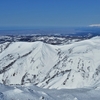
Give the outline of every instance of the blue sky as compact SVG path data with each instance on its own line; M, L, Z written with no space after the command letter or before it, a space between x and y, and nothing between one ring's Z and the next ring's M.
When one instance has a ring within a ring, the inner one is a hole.
M91 24L99 24L100 22L100 0L0 0L0 27L47 27L51 26L56 27L70 27L83 26L87 26Z

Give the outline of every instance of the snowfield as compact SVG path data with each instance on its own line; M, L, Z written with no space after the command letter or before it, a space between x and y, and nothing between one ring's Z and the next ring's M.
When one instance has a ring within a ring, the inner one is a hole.
M53 45L45 43L39 41L35 42L7 42L0 44L0 96L0 100L23 100L21 99L28 100L100 100L99 91L100 93L100 41L100 37L95 37L90 39L72 43L73 44L61 45Z
M89 88L85 89L87 88L79 89L63 89L59 90L53 89L42 89L33 85L19 86L21 85L17 86L19 85L15 86L5 86L2 84L0 84L0 100L100 100L100 88L99 90L95 88Z

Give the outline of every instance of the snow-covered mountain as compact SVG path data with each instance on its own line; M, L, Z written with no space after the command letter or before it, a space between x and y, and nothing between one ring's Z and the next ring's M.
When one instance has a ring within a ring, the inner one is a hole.
M100 37L94 37L94 38L78 42L75 42L71 44L63 45L54 45L48 44L41 42L7 42L0 44L0 83L7 84L5 85L14 84L19 84L24 85L28 83L34 84L37 86L45 88L50 88L48 89L54 88L58 89L67 88L79 88L95 86L99 85L100 81Z

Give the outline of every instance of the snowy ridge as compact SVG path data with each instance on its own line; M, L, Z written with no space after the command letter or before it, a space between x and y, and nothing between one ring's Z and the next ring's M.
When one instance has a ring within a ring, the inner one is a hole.
M53 88L59 89L66 88L79 88L95 86L99 85L100 81L100 37L97 37L90 39L79 42L77 42L67 45L52 45L41 42L9 42L1 44L0 49L1 50L0 55L0 83L7 84L5 85L15 84L19 84L24 85L28 83L34 84L40 87L52 89Z

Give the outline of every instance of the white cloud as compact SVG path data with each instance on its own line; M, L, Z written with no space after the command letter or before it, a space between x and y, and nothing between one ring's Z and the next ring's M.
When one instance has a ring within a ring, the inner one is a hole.
M91 27L100 27L100 24L90 24L92 25L88 25Z

